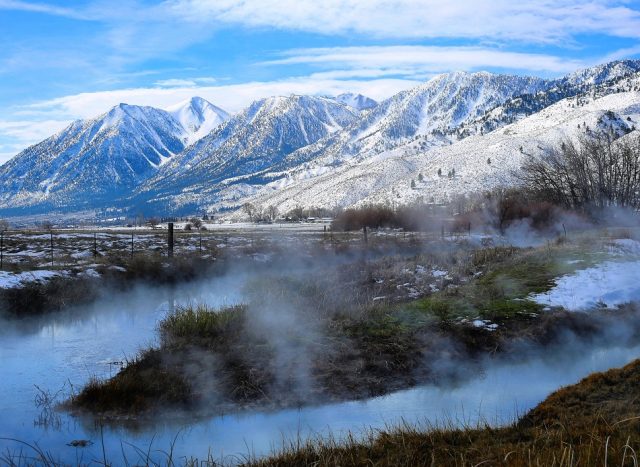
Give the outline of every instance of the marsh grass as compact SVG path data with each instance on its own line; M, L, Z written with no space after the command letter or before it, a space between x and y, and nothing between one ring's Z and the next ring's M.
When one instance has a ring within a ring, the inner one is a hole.
M7 288L0 288L0 316L11 318L29 318L48 313L58 312L94 302L107 291L115 290L119 291L128 290L139 284L157 286L192 281L206 275L217 275L224 269L224 266L196 256L176 258L171 261L155 253L136 255L132 257L103 257L97 259L95 269L103 275L99 278L81 275L79 270L72 269L69 274L56 276L46 280L26 282L19 287Z
M0 314L12 318L24 318L33 317L45 313L61 311L72 306L90 303L99 297L99 291L95 279L84 277L72 277L58 276L42 282L38 281L28 282L19 287L0 289Z
M200 304L194 306L178 307L176 311L168 315L160 322L159 327L162 345L166 347L192 345L209 346L220 340L232 338L240 333L246 319L247 307L243 305L232 306L218 310Z
M585 255L585 246L575 243L551 244L537 248L519 249L512 247L494 247L473 251L465 267L470 273L474 271L480 275L468 283L453 287L416 301L411 306L416 309L436 317L443 323L450 324L461 319L485 319L500 324L521 320L526 321L540 313L544 307L528 299L530 295L547 291L554 286L556 278L593 264L599 259L599 255Z
M188 380L182 377L180 370L166 361L161 351L157 349L149 349L142 352L132 360L127 362L123 369L113 378L106 380L92 378L79 393L71 398L68 403L73 407L106 413L123 410L137 412L150 408L150 400L157 404L164 404L174 406L187 406L190 400L191 390Z

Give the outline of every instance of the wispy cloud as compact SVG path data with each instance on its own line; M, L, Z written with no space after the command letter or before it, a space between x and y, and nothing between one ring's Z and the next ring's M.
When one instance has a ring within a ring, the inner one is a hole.
M640 44L616 50L607 54L601 61L605 62L623 59L640 55Z
M530 43L560 43L580 33L599 33L622 37L640 38L640 12L633 8L635 2L620 0L530 0L524 2L505 0L329 0L321 2L310 0L167 0L164 5L174 16L190 22L216 21L256 27L272 27L315 32L323 34L362 34L388 38L459 38L524 41Z
M421 46L367 46L363 47L345 47L300 49L283 52L280 59L263 62L267 65L281 65L304 64L337 70L327 72L339 76L358 76L421 75L453 70L471 70L487 68L499 68L516 70L539 71L554 73L566 73L586 65L583 61L563 58L551 55L517 52L471 46L453 47Z
M157 81L153 84L158 87L166 87L170 88L181 87L194 87L200 85L209 85L217 83L219 81L215 78L211 77L195 77L193 78L174 78Z
M160 87L140 88L77 94L48 100L22 107L18 112L25 113L34 112L41 118L48 115L57 119L72 119L93 117L122 102L138 105L150 105L161 108L166 108L191 97L198 95L231 112L239 111L257 99L277 95L303 94L316 95L332 95L350 91L366 94L375 99L380 100L390 96L397 92L419 84L419 81L401 79L357 80L343 80L319 78L310 76L271 81L212 86Z
M82 10L77 8L72 8L62 7L45 3L31 2L16 0L0 0L0 10L10 10L40 13L76 19L87 20L92 18Z
M577 45L576 35L597 34L626 38L640 38L640 4L629 0L530 0L523 2L503 0L328 0L320 2L315 0L167 0L151 5L135 0L122 0L115 9L113 3L97 0L72 8L21 0L0 0L0 9L16 9L102 22L106 27L105 43L118 52L122 60L140 59L181 49L189 45L207 40L217 30L225 26L240 26L248 28L269 28L348 36L356 34L370 38L389 39L450 39L494 42L500 44L515 41L527 44Z
M175 87L193 87L197 85L195 81L187 79L168 79L164 80L155 81L154 85L160 87L166 87L170 88Z
M68 120L41 120L37 121L29 120L22 120L10 121L0 120L0 163L3 163L30 145L43 140L67 126L71 122Z

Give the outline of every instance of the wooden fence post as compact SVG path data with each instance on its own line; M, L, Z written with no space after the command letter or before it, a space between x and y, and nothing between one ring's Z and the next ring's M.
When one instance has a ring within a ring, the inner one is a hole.
M171 259L173 257L174 249L174 223L169 221L168 226L168 255Z

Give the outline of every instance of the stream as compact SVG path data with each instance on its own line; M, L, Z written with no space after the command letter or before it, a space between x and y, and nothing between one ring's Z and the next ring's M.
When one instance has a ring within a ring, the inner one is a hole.
M141 427L101 427L89 420L61 412L48 412L35 404L38 388L53 394L60 390L59 401L81 387L92 377L106 378L119 370L115 363L131 357L140 349L156 342L157 322L169 311L171 303L205 302L214 307L242 302L237 275L232 282L222 277L179 286L169 292L143 288L109 297L75 312L45 316L29 323L0 322L0 458L35 456L34 446L50 454L54 461L67 465L102 463L104 457L116 465L143 462L147 456L160 463L166 463L168 451L172 449L174 462L194 457L206 460L208 455L233 464L250 456L263 456L291 441L329 435L339 439L351 432L357 437L366 435L370 429L381 429L407 423L423 426L474 426L479 423L502 424L512 422L560 387L574 383L591 373L621 366L640 356L640 347L628 347L618 342L559 353L554 350L522 362L487 365L483 375L452 387L422 386L366 400L266 412L253 412L202 419L186 424L167 417ZM75 440L91 440L86 447L68 445Z

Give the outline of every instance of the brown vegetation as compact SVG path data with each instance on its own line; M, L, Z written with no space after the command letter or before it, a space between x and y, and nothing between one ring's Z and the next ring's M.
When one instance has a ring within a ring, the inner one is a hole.
M636 209L640 207L640 138L617 138L615 134L608 132L588 133L576 144L570 141L565 142L544 156L532 159L525 164L520 176L527 188L539 199L551 202L569 209L585 210L606 208L610 206L625 207Z
M377 466L420 465L475 466L484 465L521 467L544 466L638 466L638 450L640 446L640 405L637 391L640 384L640 361L636 360L623 368L595 374L570 387L562 389L553 394L514 425L501 428L484 427L461 429L436 429L428 431L407 427L372 434L366 442L349 441L345 443L326 441L311 441L305 444L296 444L268 459L246 463L252 466Z

